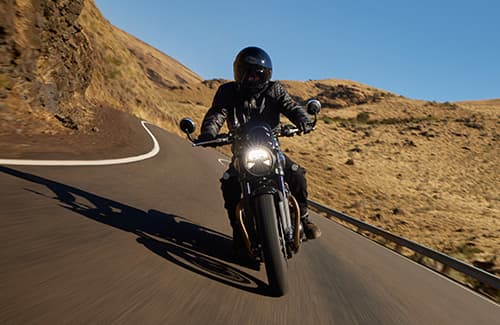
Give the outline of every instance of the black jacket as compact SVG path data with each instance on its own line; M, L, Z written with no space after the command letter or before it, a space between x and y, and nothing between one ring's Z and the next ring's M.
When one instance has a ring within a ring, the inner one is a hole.
M246 95L238 89L237 83L233 82L229 82L220 86L217 91L211 107L207 112L202 123L201 134L209 134L215 137L226 120L227 121L229 130L233 130L238 123L242 124L250 119L260 119L266 122L273 128L278 127L280 122L280 112L284 115L293 123L297 126L302 122L310 121L306 110L292 99L282 84L278 82L271 82L259 93L252 95Z

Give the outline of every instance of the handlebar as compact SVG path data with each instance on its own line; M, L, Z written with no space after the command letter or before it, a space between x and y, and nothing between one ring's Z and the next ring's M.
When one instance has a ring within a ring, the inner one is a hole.
M233 140L233 135L229 133L229 134L224 133L217 135L214 139L205 141L200 141L197 139L193 139L191 140L193 147L202 146L211 146L215 147L224 145L231 144ZM299 133L303 132L293 125L287 124L288 125L283 125L275 131L275 135L279 137L292 137L297 134L301 134ZM312 130L316 129L313 126Z
M196 128L196 125L191 118L186 117L181 120L179 124L180 129L185 133L194 146L214 146L212 147L220 146L232 143L234 135L230 133L217 135L215 138L207 141L201 141L197 139L193 139L192 135ZM321 104L317 99L312 99L307 102L307 113L314 116L314 120L309 125L310 128L307 128L307 133L314 130L317 122L317 116L321 108ZM301 130L293 125L286 124L288 125L282 125L278 128L274 130L276 137L291 137L297 134L302 134Z
M213 147L229 144L232 142L232 136L229 134L219 134L215 139L206 141L201 141L197 139L192 140L193 147L200 146L215 146Z

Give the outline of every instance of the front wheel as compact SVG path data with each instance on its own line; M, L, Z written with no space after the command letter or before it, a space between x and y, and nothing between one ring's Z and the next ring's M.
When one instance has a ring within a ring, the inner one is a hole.
M276 210L274 202L274 198L272 194L264 194L259 196L255 199L256 209L256 215L258 219L258 227L262 241L265 266L269 285L273 293L279 296L281 296L285 294L288 288L288 284L286 271L287 267L284 250L282 246L279 234Z

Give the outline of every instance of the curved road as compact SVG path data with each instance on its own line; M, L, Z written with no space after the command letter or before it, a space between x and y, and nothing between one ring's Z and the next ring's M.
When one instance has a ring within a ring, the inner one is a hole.
M230 235L217 180L225 168L217 161L221 154L209 149L192 148L188 142L152 126L161 148L158 156L139 162L113 166L57 167L0 166L0 324L94 323L159 324L477 324L499 324L500 310L498 305L328 220L313 216L323 230L322 238L304 244L299 254L292 259L289 268L290 291L286 297L276 298L268 294L264 269L257 271L237 264L228 257ZM144 148L152 147L149 139Z

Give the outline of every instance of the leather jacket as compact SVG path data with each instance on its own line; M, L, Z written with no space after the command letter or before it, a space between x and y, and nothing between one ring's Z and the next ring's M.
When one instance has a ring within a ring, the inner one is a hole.
M239 124L243 124L250 119L260 119L266 122L273 128L279 127L280 121L280 112L284 115L293 123L298 126L303 122L311 122L305 109L294 101L281 83L274 81L270 81L263 90L255 94L246 94L240 90L238 84L234 81L223 84L219 87L214 97L211 107L207 112L203 120L201 130L201 134L208 135L215 137L226 120L227 121L229 130L236 128Z

